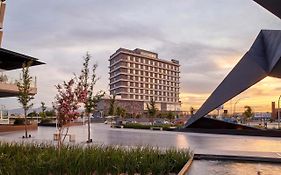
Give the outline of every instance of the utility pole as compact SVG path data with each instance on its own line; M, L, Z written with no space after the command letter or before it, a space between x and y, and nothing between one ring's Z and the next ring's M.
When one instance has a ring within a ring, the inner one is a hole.
M277 111L278 121L278 129L280 129L280 102L281 94L278 99L278 107Z

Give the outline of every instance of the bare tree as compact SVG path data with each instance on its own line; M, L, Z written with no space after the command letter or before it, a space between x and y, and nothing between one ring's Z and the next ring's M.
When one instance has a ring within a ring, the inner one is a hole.
M88 119L88 138L87 142L89 143L93 141L92 140L90 136L90 116L96 109L97 104L101 99L104 96L105 92L101 91L96 92L98 93L94 93L95 89L95 85L99 78L97 78L96 73L97 64L93 64L92 69L90 73L89 62L91 58L91 55L87 52L85 57L84 58L83 68L81 71L81 75L79 76L78 89L77 93L79 98L79 101L83 103L84 105L84 111Z
M33 95L30 95L31 85L32 78L29 73L29 68L32 64L32 60L28 62L23 64L22 68L22 72L20 80L17 84L18 89L19 91L18 100L22 107L24 111L25 125L25 138L29 137L28 136L27 131L27 112L33 105L30 101L34 99Z

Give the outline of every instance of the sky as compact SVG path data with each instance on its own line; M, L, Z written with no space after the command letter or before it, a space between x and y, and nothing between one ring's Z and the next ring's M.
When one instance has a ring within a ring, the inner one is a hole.
M281 20L251 0L152 0L148 1L138 0L85 0L81 1L73 0L50 0L46 1L30 0L8 0L4 25L4 35L2 47L38 58L48 64L31 68L31 74L37 77L38 94L35 96L34 107L39 107L42 100L50 107L56 93L55 85L71 78L74 73L79 73L82 66L82 58L87 51L92 55L93 59L98 65L97 74L100 78L96 88L108 92L109 88L108 62L109 56L121 47L130 49L141 48L158 53L161 59L176 59L180 61L180 86L182 109L187 111L192 106L198 109L206 99L236 64L250 47L261 29L281 29ZM241 111L245 105L251 105L254 111L270 111L272 101L276 101L281 93L281 80L269 77L223 105L231 111L236 103L236 111ZM16 98L0 99L0 104L4 105L9 109L20 107ZM20 70L4 72L14 78L19 78Z

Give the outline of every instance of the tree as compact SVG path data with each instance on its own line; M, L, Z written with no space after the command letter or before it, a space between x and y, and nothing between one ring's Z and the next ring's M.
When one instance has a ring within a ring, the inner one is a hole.
M152 97L149 103L147 103L147 109L149 116L151 119L152 125L157 112L156 104L153 98Z
M116 96L114 93L112 97L110 97L110 99L109 104L110 102L109 106L109 110L108 114L114 116L116 112L116 105L115 104L116 100Z
M192 117L194 114L195 110L191 105L190 109L190 113Z
M167 115L167 117L170 121L171 123L172 121L175 117L174 113L170 111L169 111Z
M93 141L92 140L90 136L90 114L94 112L96 109L97 104L101 99L104 95L106 93L102 91L98 91L95 95L94 92L94 87L98 79L96 75L96 72L97 64L94 64L92 68L92 69L91 73L89 67L89 62L91 58L91 55L87 52L85 57L84 58L83 69L81 70L81 74L79 77L77 92L78 98L80 103L81 101L84 105L84 112L86 115L88 119L88 138L87 142L89 143ZM92 73L92 75L89 74Z
M28 62L23 64L22 68L22 72L21 77L19 82L17 82L17 86L19 91L18 100L22 107L24 111L25 125L25 138L29 137L28 136L27 131L27 112L33 105L30 101L34 99L33 95L30 94L32 77L30 76L29 72L29 68L32 64L32 62L30 61Z
M38 115L36 111L34 109L34 111L29 113L27 116L32 118L33 117L37 116Z
M53 108L52 110L48 110L44 113L46 113L46 117L51 117L56 116L55 110Z
M243 116L245 117L245 121L248 121L250 118L254 116L254 114L251 107L249 106L244 106L245 112L244 110Z
M44 102L41 102L41 112L39 114L42 119L45 119L46 117L46 111L47 107L46 107Z
M59 84L56 86L58 93L55 98L55 102L53 103L53 107L56 111L57 122L58 126L58 145L59 153L62 144L67 134L69 129L67 126L66 131L64 138L62 138L62 136L64 129L64 125L70 121L77 118L79 116L78 109L79 107L78 102L79 104L78 98L76 92L77 92L77 88L74 79L72 79L67 82L64 81L63 84Z
M126 113L126 110L123 108L118 106L116 109L116 115L122 118L124 118Z

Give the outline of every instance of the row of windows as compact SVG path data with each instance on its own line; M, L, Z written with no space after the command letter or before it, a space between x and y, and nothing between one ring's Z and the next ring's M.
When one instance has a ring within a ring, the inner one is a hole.
M173 98L161 97L148 96L144 95L136 95L130 94L129 97L130 99L141 100L150 100L152 99L156 101L160 101L171 102L178 102L178 100Z
M143 63L155 66L162 68L165 68L174 70L178 71L179 69L178 67L170 64L160 62L156 60L146 59L147 58L142 58L131 56L127 56L127 60L129 60L133 62L142 63Z
M161 69L152 67L145 66L139 65L141 66L133 67L130 66L132 69L128 69L128 74L129 72L135 74L143 75L147 72L150 71L156 75L157 73L157 76L165 76L161 74L163 74L170 76L177 76L175 77L179 76L179 72L172 71L166 70ZM121 66L116 65L110 68L110 70L111 72L117 69L118 71L120 67ZM122 66L126 67L130 67L125 65L124 65ZM137 70L138 69L140 70Z
M128 76L128 79L135 79L131 77L139 77L137 76L133 76L136 75L143 76L159 79L162 81L168 80L173 81L179 81L179 77L175 77L166 75L159 74L151 72L141 71L130 69L126 70L128 71L125 70L125 72L123 71L125 73L131 74L132 75ZM116 71L115 71L111 73L110 72L110 77L113 77L119 74L120 72L121 74L121 70L120 69ZM143 80L136 80L139 81L145 81L144 77L140 77L136 79L140 79L143 78Z
M138 84L137 85L133 85L138 87L139 85L142 86L147 86L144 84L150 83L162 85L160 87L164 85L179 87L179 79L176 79L176 82L163 80L159 79L150 78L146 77L130 76L124 77L126 76L118 76L110 79L110 83L116 82L117 81L121 79L129 80L134 81L138 81L141 83L136 82L134 82Z
M151 90L137 89L132 88L128 89L128 92L133 93L139 93L143 94L143 93L152 95L167 96L174 97L178 97L179 93L164 92L160 91Z
M160 73L155 72L151 72L138 70L132 69L128 69L128 73L138 75L152 76L158 78L158 77L161 78L166 79L168 77L173 77L171 76L179 77L179 73L174 72L173 75L170 71L170 73L165 73L164 75Z
M116 83L111 85L110 88L113 88L121 86L126 86L139 88L143 88L159 90L163 90L179 92L179 85L178 87L166 86L154 84L146 84L142 83L130 82L119 82L121 83Z
M162 73L170 75L178 76L179 74L178 72L170 70L163 69L155 67L143 65L142 65L131 63L126 64L128 65L124 64L122 65L125 66L132 68L140 69L144 70L148 70L160 73Z

